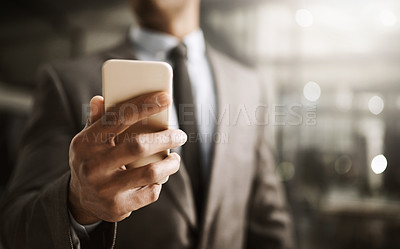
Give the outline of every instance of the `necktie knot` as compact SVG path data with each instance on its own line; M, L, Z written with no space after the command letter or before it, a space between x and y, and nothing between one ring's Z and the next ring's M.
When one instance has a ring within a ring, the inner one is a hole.
M182 59L187 60L187 46L183 43L179 43L178 45L169 52L169 56L172 61L174 61L178 59Z

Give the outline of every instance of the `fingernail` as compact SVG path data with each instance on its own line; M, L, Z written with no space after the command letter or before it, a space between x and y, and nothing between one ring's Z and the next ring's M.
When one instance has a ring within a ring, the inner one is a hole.
M156 100L155 100L157 105L160 107L162 107L167 106L170 102L170 98L168 94L163 92L156 96Z

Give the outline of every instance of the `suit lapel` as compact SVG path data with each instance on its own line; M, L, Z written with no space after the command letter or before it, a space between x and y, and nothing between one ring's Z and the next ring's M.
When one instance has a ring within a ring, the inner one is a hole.
M217 127L215 136L214 155L212 166L204 216L201 227L201 240L200 248L207 248L212 236L218 236L215 230L221 217L221 213L226 211L224 205L230 205L229 203L235 194L232 190L232 185L238 186L248 184L252 170L252 155L254 143L256 139L256 134L250 120L251 115L248 111L253 110L253 108L258 102L258 98L255 93L259 92L254 84L246 84L246 82L255 82L254 75L229 59L211 48L208 48L208 55L212 69L214 70L214 77L218 104Z
M218 204L226 187L226 184L224 174L224 160L227 155L227 144L218 142L223 134L228 134L227 124L223 124L228 120L219 120L224 111L224 109L230 102L229 93L225 92L230 88L223 85L227 81L221 73L225 71L219 68L220 66L218 62L217 54L218 53L208 46L207 51L214 77L216 95L217 97L217 124L215 132L216 138L214 142L214 147L212 164L208 188L206 197L204 214L201 226L201 237L203 242L206 241L206 237L210 226L214 218L214 214L218 213Z
M193 193L191 187L190 180L185 166L181 163L180 170L175 174L171 176L167 183L163 185L166 194L168 194L177 206L178 210L184 215L189 222L193 229L197 226L198 222L196 218L196 211L194 201Z

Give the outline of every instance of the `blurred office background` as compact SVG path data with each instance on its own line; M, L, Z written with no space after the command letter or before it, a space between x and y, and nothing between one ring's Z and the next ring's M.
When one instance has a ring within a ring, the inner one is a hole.
M300 249L358 249L385 249L400 248L400 148L400 36L400 1L394 0L203 0L202 26L210 43L235 58L253 67L260 72L271 94L271 103L268 109L269 123L275 130L277 168L286 189L294 217L297 238ZM3 1L0 16L0 196L15 163L18 145L30 106L36 67L44 61L73 58L111 46L123 40L129 26L134 22L124 0L108 1L46 0L32 2L27 0Z

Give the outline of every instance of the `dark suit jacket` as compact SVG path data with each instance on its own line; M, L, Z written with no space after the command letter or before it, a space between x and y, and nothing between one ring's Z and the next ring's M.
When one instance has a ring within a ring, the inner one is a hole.
M94 236L96 241L105 239L105 244L115 244L115 248L159 249L164 248L207 248L211 249L260 248L289 248L292 244L290 221L285 204L284 197L279 181L274 172L274 164L267 138L267 126L260 125L266 108L256 108L265 103L264 90L252 71L214 50L209 47L209 59L214 72L219 115L209 191L203 220L196 220L194 201L187 172L184 166L165 184L158 201L133 213L129 218L117 224L110 223L100 227ZM134 55L132 48L126 43L111 50L71 62L54 63L45 67L41 72L34 105L23 142L18 164L1 207L1 236L6 248L71 248L74 235L70 229L67 200L69 178L68 153L70 141L83 127L87 118L85 110L90 99L97 94L101 94L101 66L106 59L113 58L133 59Z

